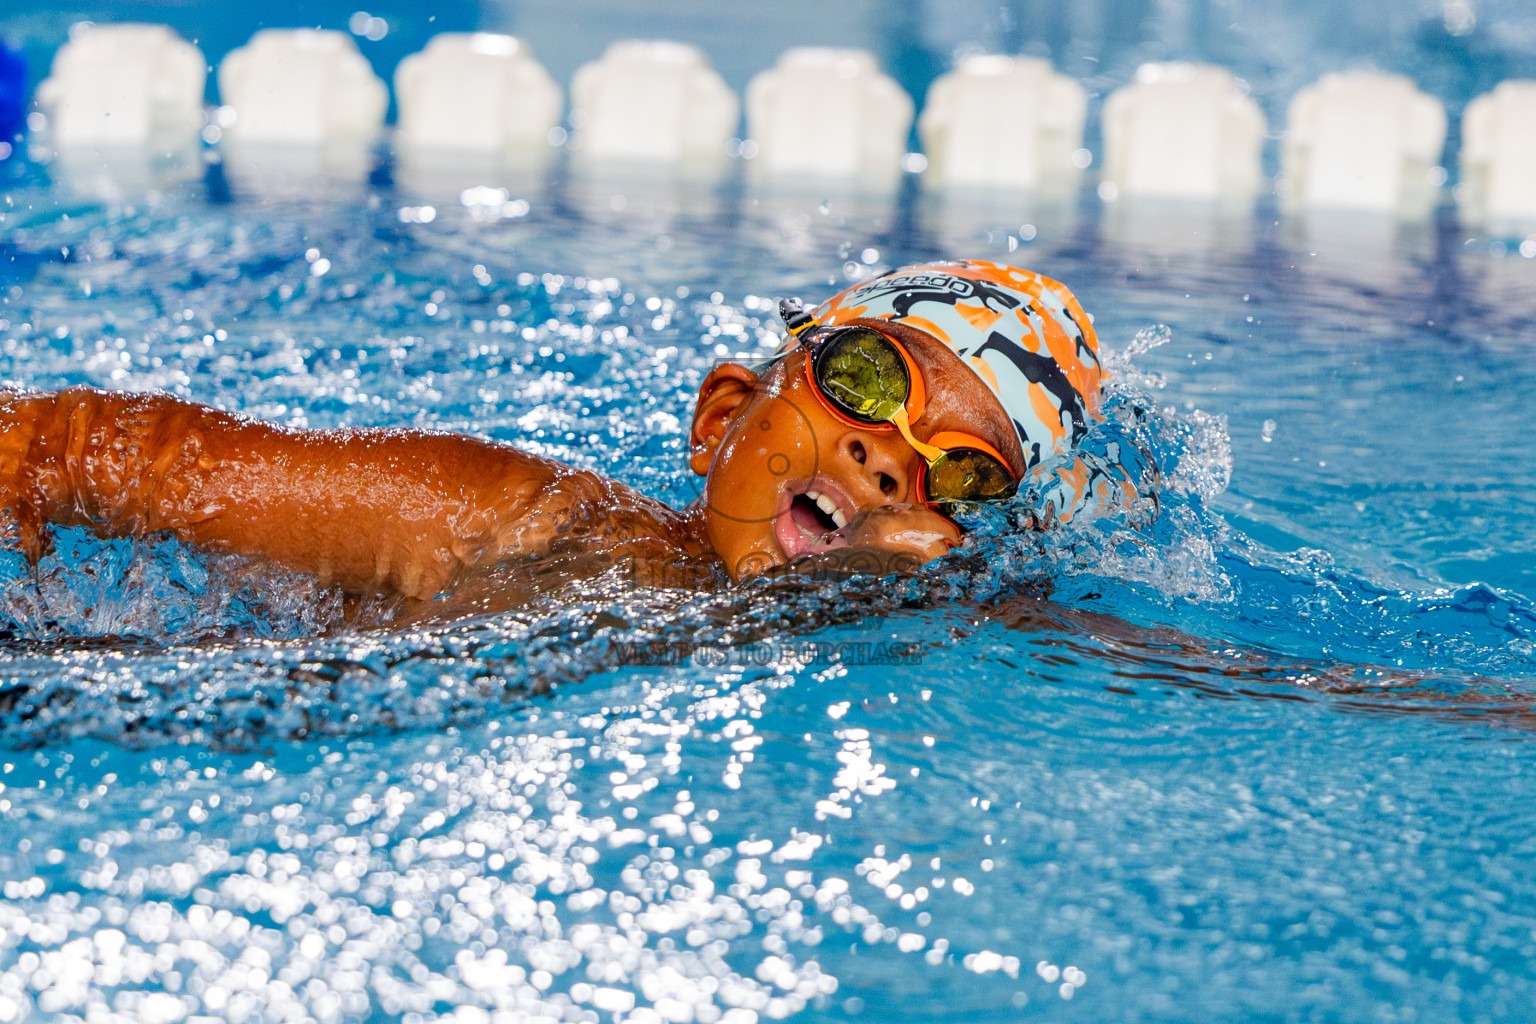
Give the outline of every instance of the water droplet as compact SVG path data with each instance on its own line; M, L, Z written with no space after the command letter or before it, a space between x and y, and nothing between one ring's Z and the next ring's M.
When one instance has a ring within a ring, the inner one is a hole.
M1139 356L1169 342L1172 336L1171 329L1165 324L1154 324L1138 331L1127 348L1126 352L1129 357Z

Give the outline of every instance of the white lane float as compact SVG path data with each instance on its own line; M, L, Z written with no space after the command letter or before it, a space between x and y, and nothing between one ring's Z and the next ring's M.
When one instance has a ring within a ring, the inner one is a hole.
M1469 103L1463 116L1458 199L1464 218L1470 223L1502 230L1526 231L1536 227L1536 80L1509 80Z
M46 124L34 135L33 158L50 160L50 176L71 191L110 201L166 190L203 176L199 135L204 123L205 60L198 48L164 25L130 23L104 24L80 23L71 28L69 41L55 54L49 77L40 84L34 98Z
M48 119L50 141L54 146L89 145L147 146L168 136L178 141L195 138L203 123L206 62L200 50L164 25L130 23L110 24L79 23L71 29L69 41L56 52L49 77L39 85L35 100Z
M758 177L802 177L855 179L871 187L887 188L899 180L914 113L913 99L891 78L882 72L872 54L859 50L801 46L784 52L774 67L755 76L747 88L748 137L743 153L752 154L751 171Z
M442 150L487 153L548 150L550 131L558 126L563 108L563 92L524 42L512 36L492 33L442 33L432 38L423 50L401 60L394 77L398 114L397 147L410 150Z
M724 159L726 142L733 136L740 117L740 102L697 47L670 41L626 40L610 45L600 59L580 67L571 84L571 124L578 133L576 156L583 161L633 161L655 164L715 165Z
M1205 200L1252 199L1262 186L1261 155L1266 128L1264 116L1241 82L1225 68L1178 62L1142 64L1132 83L1113 92L1104 104L1102 128L1105 148L1101 197L1137 196Z
M565 95L524 41L506 34L481 33L439 33L421 51L402 60L394 77L399 122L393 139L395 181L407 190L435 201L470 196L469 213L481 217L522 208L517 203L541 187L542 178L566 135L560 125ZM499 192L511 197L497 204L488 200Z
M245 46L230 52L218 67L218 80L222 107L218 114L223 131L222 150L227 177L243 190L264 193L303 192L322 182L360 182L373 164L371 148L380 138L389 93L347 33L307 29L265 29L257 32Z
M1077 154L1081 148L1087 101L1083 88L1075 80L1056 72L1049 62L1040 58L978 55L963 58L953 70L933 81L917 125L927 163L925 183L935 187L1061 191L1075 183L1084 162Z
M1445 173L1438 166L1446 134L1446 115L1442 103L1418 90L1412 81L1402 76L1372 72L1349 72L1329 74L1294 95L1289 107L1287 131L1282 144L1282 200L1292 210L1348 209L1394 215L1407 221L1426 217L1434 204Z
M388 102L387 90L347 33L310 29L265 29L256 33L246 45L230 52L219 66L218 79L221 101L235 115L223 133L228 140L243 143L314 145L342 141L372 142L379 136Z

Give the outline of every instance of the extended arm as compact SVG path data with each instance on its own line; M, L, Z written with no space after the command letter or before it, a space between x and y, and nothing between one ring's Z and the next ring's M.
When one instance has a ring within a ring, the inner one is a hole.
M1288 656L1278 652L1201 639L1166 626L1146 627L1086 608L1056 605L1041 597L1017 594L999 601L976 606L978 613L1008 628L1045 634L1036 642L1060 659L1108 664L1115 685L1105 684L1106 690L1132 697L1173 687L1216 699L1258 698L1297 701L1323 700L1344 711L1395 715L1424 714L1506 724L1526 730L1536 729L1536 701L1525 685L1466 674Z
M165 532L219 550L264 556L355 592L394 592L429 599L467 569L506 557L544 554L576 525L589 527L614 505L616 484L525 452L461 435L398 430L292 430L248 420L163 395L131 395L75 388L53 394L0 392L0 540L37 560L48 547L48 524L90 526L109 537Z

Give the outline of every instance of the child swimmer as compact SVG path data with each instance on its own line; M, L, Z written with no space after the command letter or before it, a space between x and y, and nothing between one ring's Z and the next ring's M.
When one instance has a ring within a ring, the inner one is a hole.
M582 554L599 566L620 559L711 560L737 580L797 561L862 551L908 567L938 558L962 542L962 531L945 512L952 502L1005 500L1025 485L1042 487L1046 522L1130 487L1067 455L1097 415L1103 374L1090 320L1066 287L1037 274L980 260L907 266L849 288L813 309L782 303L789 339L767 366L719 365L702 382L691 429L689 467L705 479L700 501L676 510L613 480L505 445L463 435L403 429L289 429L243 418L169 396L111 393L80 387L54 393L0 392L0 542L36 563L50 547L49 525L87 526L106 538L166 533L210 549L269 559L358 595L394 595L422 603L459 591L493 591L499 568L560 555Z

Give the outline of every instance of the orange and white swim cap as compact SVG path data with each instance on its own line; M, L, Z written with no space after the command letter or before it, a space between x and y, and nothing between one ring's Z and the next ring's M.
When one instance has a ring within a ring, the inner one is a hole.
M831 327L856 318L889 319L922 330L948 346L996 396L1012 423L1026 458L1025 479L1039 499L1032 512L1037 523L1066 522L1091 503L1104 507L1133 501L1137 493L1115 450L1105 459L1085 456L1076 449L1100 415L1101 387L1106 377L1091 320L1066 286L1033 272L987 261L963 259L902 267L839 292L807 315L808 322Z
M947 345L993 391L1012 422L1026 457L1026 473L1074 448L1098 413L1103 372L1091 320L1065 286L1033 272L986 261L970 260L940 262L902 267L849 288L821 304L813 313L814 323L831 327L855 318L889 319L923 331Z

